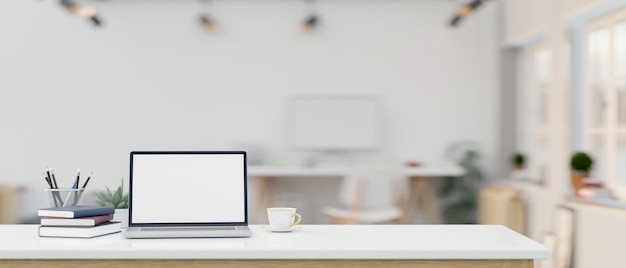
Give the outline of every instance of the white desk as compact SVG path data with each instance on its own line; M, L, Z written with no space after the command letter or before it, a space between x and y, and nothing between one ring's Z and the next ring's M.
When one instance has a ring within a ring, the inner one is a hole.
M453 177L465 175L465 170L459 166L455 165L424 165L416 167L400 167L399 172L411 179L411 193L410 198L405 208L405 215L408 217L411 211L416 207L425 212L428 223L437 224L442 222L441 215L436 195L430 188L430 179L434 178ZM272 184L272 178L291 178L298 179L316 177L331 177L342 178L349 174L351 170L350 167L315 167L311 168L301 167L259 166L248 166L248 177L258 178L259 182L259 186L258 199L255 204L260 208L276 205L277 201L271 198L275 196ZM259 212L255 211L257 218L260 216Z
M349 174L350 170L350 167L315 167L311 168L301 167L291 167L287 166L283 167L279 166L248 166L248 175L255 177L328 177L343 177ZM454 165L442 165L440 166L430 166L404 167L398 168L401 174L411 177L436 177L457 176L461 176L465 174L465 171L460 166Z
M136 240L124 239L120 233L89 239L59 238L41 238L37 236L38 225L0 225L0 267L24 266L97 267L107 266L158 267L308 267L326 266L351 267L394 265L441 268L446 267L488 267L533 268L533 260L549 258L549 249L505 227L497 225L305 225L293 233L271 233L263 230L258 226L251 226L253 236L248 238L194 239L150 239Z

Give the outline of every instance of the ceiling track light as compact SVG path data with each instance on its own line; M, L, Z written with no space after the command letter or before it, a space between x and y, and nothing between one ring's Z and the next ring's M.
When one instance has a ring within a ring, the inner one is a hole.
M315 28L318 23L318 17L315 15L313 14L309 16L302 24L303 29L307 31L311 31Z
M311 31L315 29L315 28L319 23L319 17L320 16L316 15L315 8L315 0L306 0L310 15L303 21L301 25L303 30L307 31Z
M206 12L206 13L199 16L199 20L203 28L208 31L213 32L217 31L217 24L213 18L209 15L207 14L210 12ZM205 9L209 10L211 9L212 1L210 0L200 0L204 3L203 4L207 6Z
M213 32L217 30L217 26L215 22L207 15L201 15L200 17L200 21L202 25L205 29L209 31L213 31Z
M102 26L102 21L98 16L96 8L91 7L79 6L75 1L71 0L60 0L60 4L67 10L72 14L74 14L80 17L89 19L95 26Z
M466 4L465 4L458 9L453 17L450 22L450 26L454 27L458 25L461 20L466 17L472 13L485 2L488 0L473 0Z

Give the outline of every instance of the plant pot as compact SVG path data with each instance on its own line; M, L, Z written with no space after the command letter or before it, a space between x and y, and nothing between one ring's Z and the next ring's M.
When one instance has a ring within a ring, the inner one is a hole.
M114 216L113 221L117 221L121 222L121 227L123 228L127 228L128 226L128 221L129 213L128 209L115 209L115 213Z
M516 181L523 181L527 179L526 176L526 172L523 168L523 167L516 166L512 168L509 174L511 180Z
M581 188L582 188L584 179L588 178L589 174L586 172L576 171L572 171L571 176L571 186L572 188L575 192Z

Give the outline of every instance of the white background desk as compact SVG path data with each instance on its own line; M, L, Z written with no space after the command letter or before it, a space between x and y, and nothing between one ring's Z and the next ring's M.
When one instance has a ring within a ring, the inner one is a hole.
M309 168L305 167L281 166L248 166L248 175L256 177L313 177L317 176L332 177L342 177L348 175L350 171L350 167L315 167ZM465 175L465 171L460 166L454 165L434 165L432 166L404 167L400 167L399 170L402 174L411 177L434 177L457 176Z
M132 265L136 267L163 267L167 266L188 267L198 266L207 267L215 266L252 267L265 266L280 267L293 267L330 265L359 267L365 265L379 266L386 265L414 265L418 267L487 267L532 268L534 259L548 258L550 254L548 249L536 242L502 226L494 225L305 225L300 229L291 233L273 233L263 230L258 226L251 226L254 235L250 238L194 239L124 239L120 233L89 239L57 238L41 238L37 236L38 225L0 225L0 266L35 265L50 265L84 267L95 267L109 265Z
M400 167L399 172L411 179L411 187L410 198L405 209L405 214L408 217L413 209L418 208L424 212L428 223L442 223L441 215L436 195L430 187L430 179L435 178L463 176L466 170L456 165L425 165L416 167ZM351 170L350 167L315 167L311 168L303 167L258 166L248 166L248 177L259 179L258 197L251 210L251 218L259 221L262 211L259 209L280 204L275 198L276 196L273 185L273 178L290 178L299 179L317 177L327 177L342 178L349 174Z

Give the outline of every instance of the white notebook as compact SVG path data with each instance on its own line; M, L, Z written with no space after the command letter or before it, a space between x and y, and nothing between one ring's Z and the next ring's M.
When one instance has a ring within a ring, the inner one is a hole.
M121 222L110 222L99 225L90 227L74 226L39 226L39 237L65 237L88 238L95 237L113 233L121 232Z

